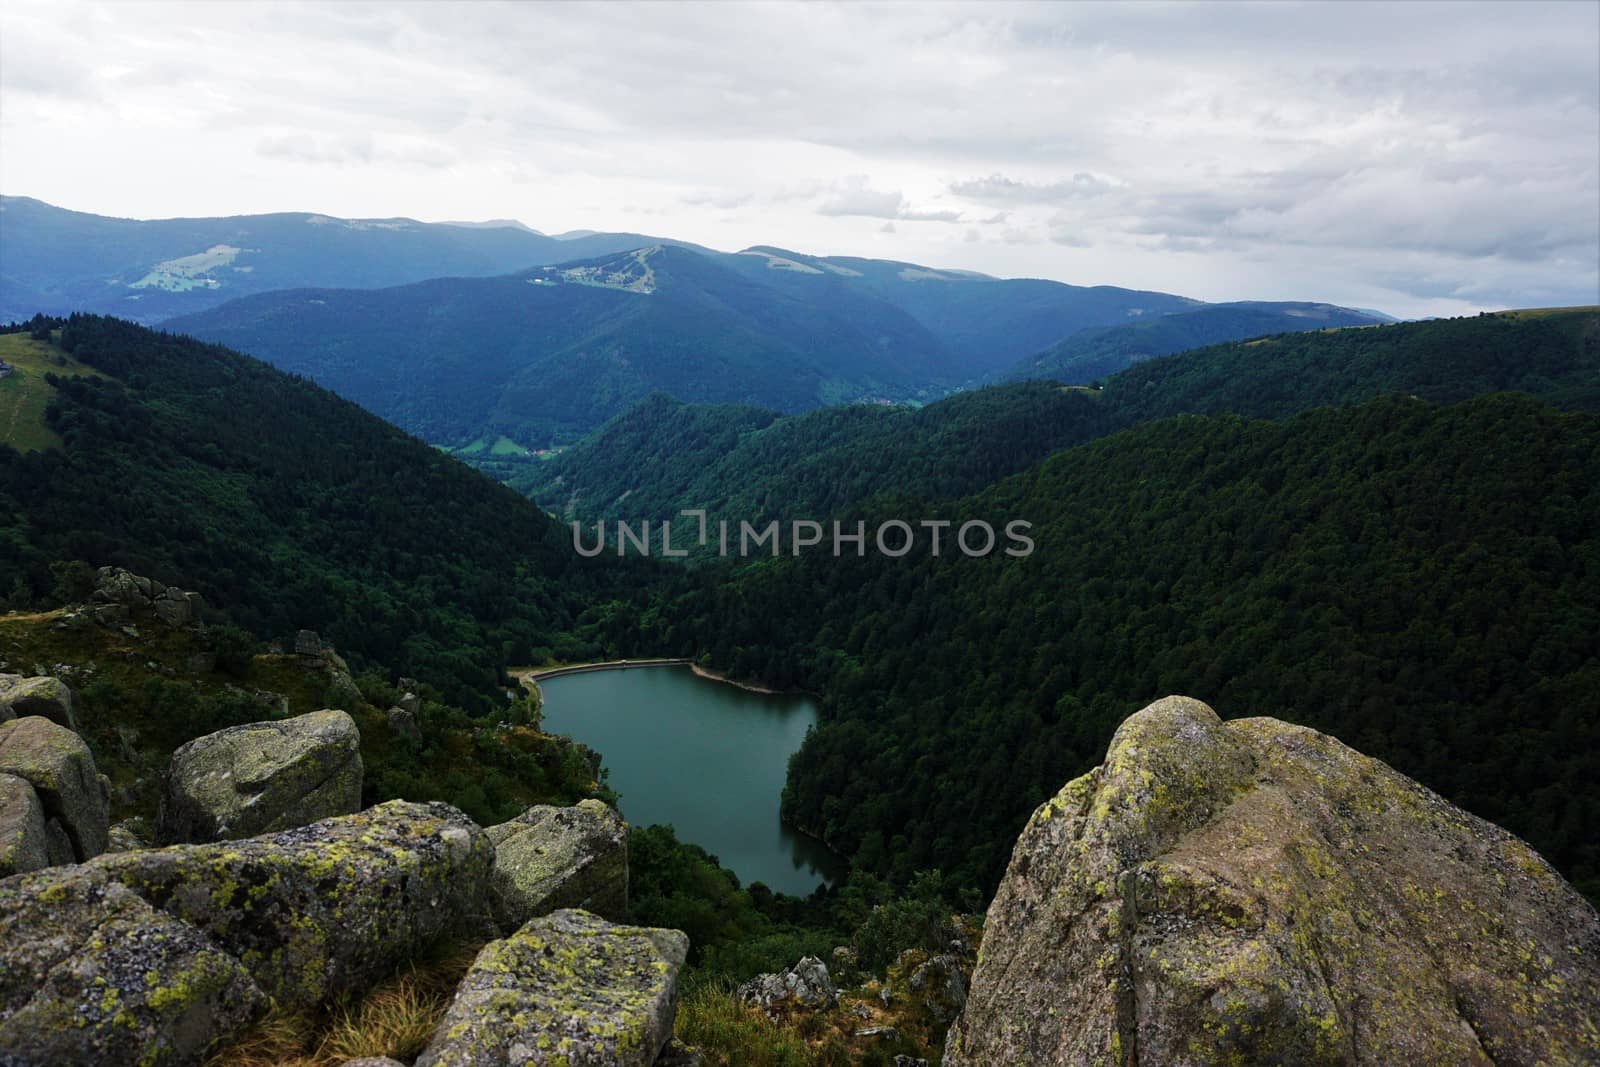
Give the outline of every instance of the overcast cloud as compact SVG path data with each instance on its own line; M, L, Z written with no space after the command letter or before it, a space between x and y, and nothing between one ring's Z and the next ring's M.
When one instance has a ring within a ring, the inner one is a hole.
M0 190L94 213L141 217L297 210L358 217L515 218L543 231L636 229L727 249L770 243L812 253L876 256L1011 275L1160 289L1206 299L1319 299L1413 315L1600 301L1600 3L1396 4L705 5L97 4L8 2L0 13Z

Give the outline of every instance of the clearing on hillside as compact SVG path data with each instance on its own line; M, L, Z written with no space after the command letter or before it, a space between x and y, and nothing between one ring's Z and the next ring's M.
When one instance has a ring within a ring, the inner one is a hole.
M99 374L49 343L34 340L26 333L0 334L0 361L12 368L12 372L0 379L0 442L23 452L41 451L59 447L62 440L46 425L45 412L56 390L44 379L47 373L76 376Z

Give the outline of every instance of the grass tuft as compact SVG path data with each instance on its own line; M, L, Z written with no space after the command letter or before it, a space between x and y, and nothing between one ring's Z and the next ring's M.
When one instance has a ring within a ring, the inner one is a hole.
M321 1013L286 1010L276 1006L236 1040L214 1051L205 1067L338 1067L353 1058L387 1056L408 1062L420 1054L446 1012L456 988L475 956L478 946L456 946L417 960L410 968L374 988L361 998L339 1000Z

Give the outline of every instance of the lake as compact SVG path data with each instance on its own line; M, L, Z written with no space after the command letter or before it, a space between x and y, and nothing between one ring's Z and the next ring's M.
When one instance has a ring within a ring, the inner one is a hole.
M625 818L633 825L672 824L680 840L699 844L737 874L744 886L759 881L780 892L803 896L842 873L842 863L820 844L783 826L778 815L788 760L816 719L816 704L806 696L762 694L698 676L687 666L625 668L558 676L541 681L545 730L566 734L600 752Z

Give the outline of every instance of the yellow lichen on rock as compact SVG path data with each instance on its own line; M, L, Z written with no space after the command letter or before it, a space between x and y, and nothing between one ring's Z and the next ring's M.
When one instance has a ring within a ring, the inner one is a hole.
M1318 732L1263 717L1223 723L1209 707L1187 698L1167 698L1131 717L1115 734L1103 766L1067 785L1028 821L991 908L968 1007L952 1032L946 1064L1209 1063L1600 1063L1600 916L1540 858L1511 835L1458 809L1406 777Z

